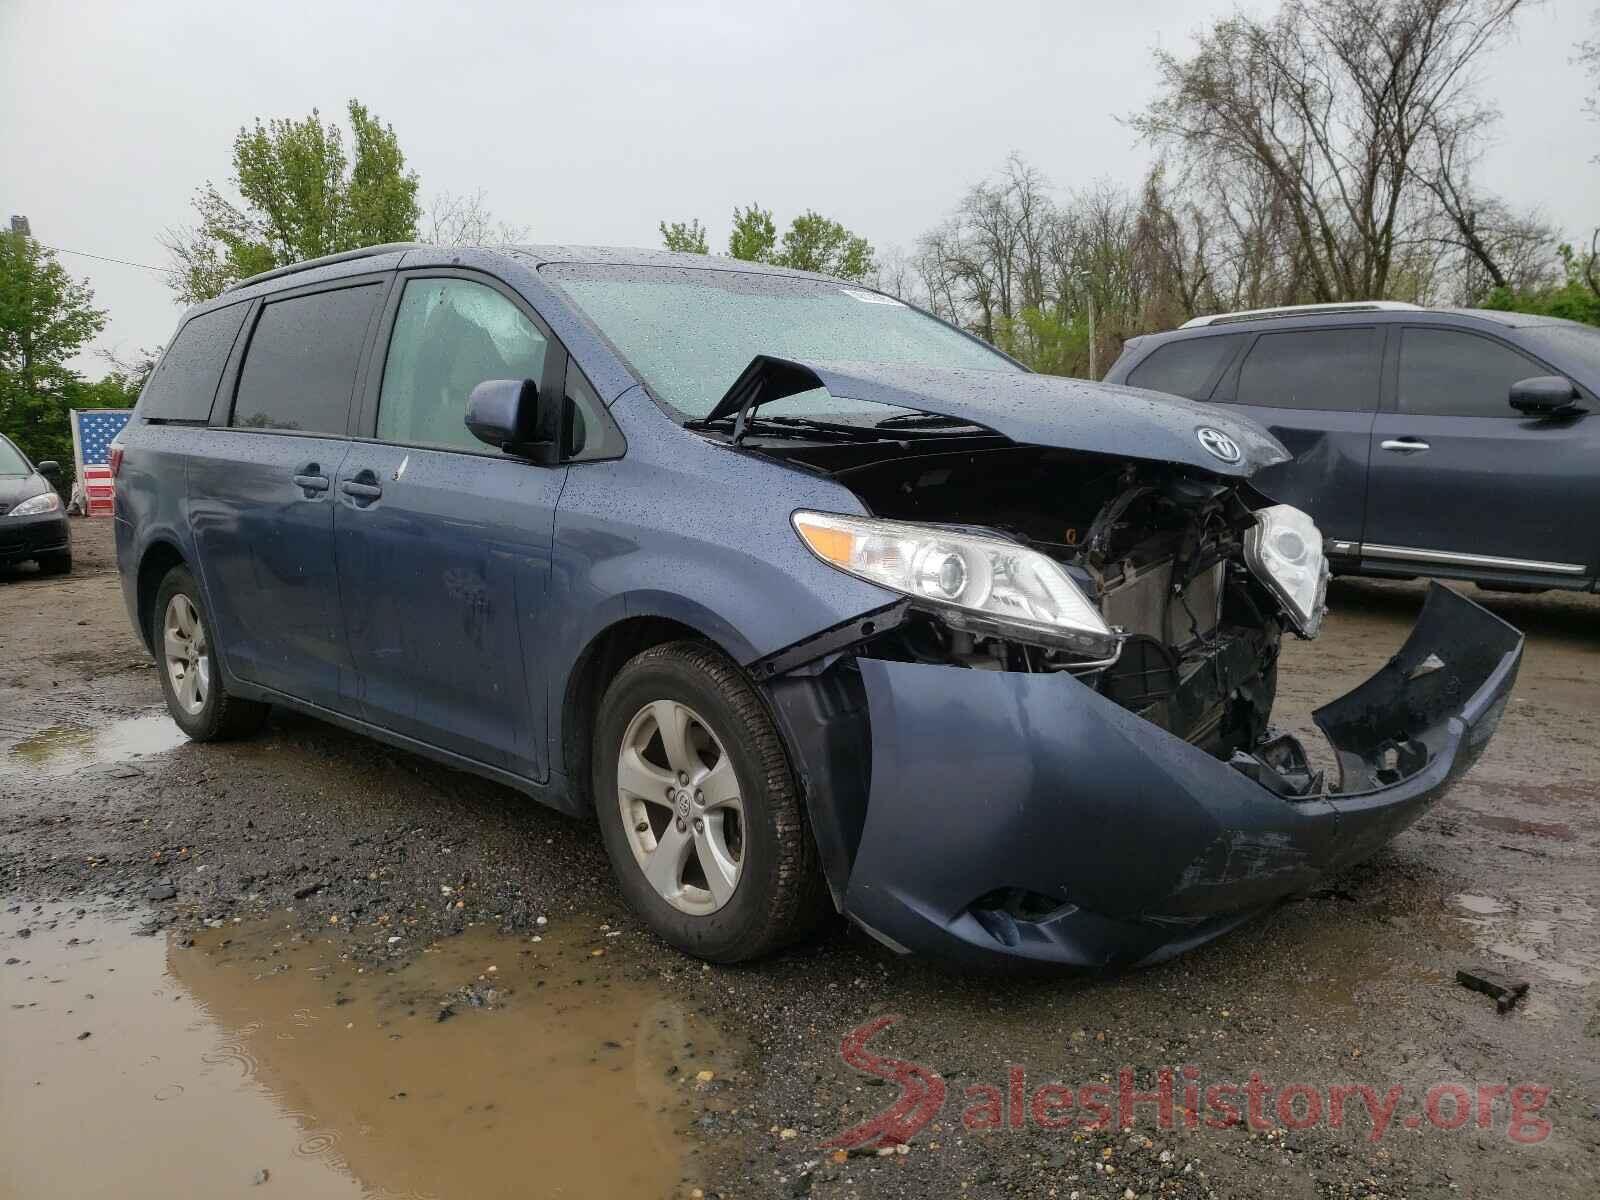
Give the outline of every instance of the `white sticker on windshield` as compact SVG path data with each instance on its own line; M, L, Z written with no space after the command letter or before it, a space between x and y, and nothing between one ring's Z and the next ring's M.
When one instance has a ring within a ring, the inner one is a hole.
M863 290L846 287L839 289L845 294L862 302L867 303L904 307L903 302L888 296Z

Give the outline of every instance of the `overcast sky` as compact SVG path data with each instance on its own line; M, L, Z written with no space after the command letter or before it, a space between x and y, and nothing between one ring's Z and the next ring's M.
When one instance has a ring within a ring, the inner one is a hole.
M907 245L948 211L964 189L1018 150L1063 190L1106 178L1134 186L1150 156L1117 121L1152 98L1151 49L1186 46L1194 29L1236 5L1185 0L835 2L483 2L298 3L0 1L0 215L28 214L36 237L50 246L162 266L161 231L191 218L191 193L208 178L226 184L232 136L254 116L338 115L354 96L393 124L424 195L482 189L496 216L529 227L531 240L656 246L658 219L702 218L720 251L733 205L760 201L783 223L808 206L835 217L879 246ZM1482 174L1484 184L1575 233L1600 218L1600 126L1583 118L1584 76L1570 61L1574 43L1588 34L1596 0L1551 0L1521 17L1516 39L1485 64L1483 89L1505 113ZM178 316L161 274L63 254L70 271L89 280L111 319L98 344L127 353L164 342ZM78 368L97 377L105 363L85 356Z

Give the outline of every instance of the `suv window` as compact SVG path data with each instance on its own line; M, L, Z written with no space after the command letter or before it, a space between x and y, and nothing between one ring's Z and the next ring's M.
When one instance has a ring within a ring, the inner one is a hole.
M231 425L245 427L344 434L356 371L373 313L382 293L382 285L374 283L297 296L265 304L257 321L240 374Z
M1378 330L1370 327L1293 331L1261 334L1240 367L1236 399L1241 404L1287 409L1366 411L1376 409L1380 363Z
M530 379L542 383L547 341L532 322L508 299L489 286L461 279L435 278L407 281L395 319L381 386L376 433L383 440L487 451L464 425L468 395L477 384L491 379Z
M161 420L204 421L208 419L224 367L249 305L240 303L197 315L182 326L143 390L138 406L140 416Z
M1403 330L1399 362L1398 407L1401 412L1416 414L1513 418L1522 415L1509 407L1510 384L1531 377L1551 374L1545 367L1492 339L1461 330L1408 327Z
M1215 377L1237 349L1244 335L1234 335L1200 337L1166 344L1156 349L1131 372L1127 380L1129 385L1204 401L1210 391Z

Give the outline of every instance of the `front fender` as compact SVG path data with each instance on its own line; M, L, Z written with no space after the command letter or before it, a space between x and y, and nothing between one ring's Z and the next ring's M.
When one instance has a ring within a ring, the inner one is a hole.
M615 461L573 464L560 500L555 526L551 594L561 599L552 612L553 627L540 636L555 649L548 682L553 703L565 696L584 650L608 627L627 618L660 617L679 622L707 637L743 666L897 599L897 595L824 565L803 545L790 524L790 515L800 507L862 515L862 503L848 489L819 475L715 443L676 425L638 388L617 399L611 410L627 440L628 454Z

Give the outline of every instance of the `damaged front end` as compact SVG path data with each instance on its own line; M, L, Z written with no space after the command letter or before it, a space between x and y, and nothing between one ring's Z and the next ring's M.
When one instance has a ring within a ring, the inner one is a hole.
M1144 395L1084 393L1057 425L1083 417L1087 432L1032 445L1009 435L1025 423L992 398L983 422L934 391L925 416L900 417L895 437L847 433L816 423L809 433L767 432L741 408L737 428L743 448L807 466L849 487L871 516L797 512L795 531L822 561L903 594L905 598L748 665L768 691L796 756L829 883L842 910L891 947L976 963L1029 962L1096 968L1155 961L1212 938L1268 905L1369 854L1416 818L1477 757L1497 724L1521 659L1522 635L1464 597L1435 585L1405 646L1374 678L1314 714L1335 753L1338 779L1331 782L1296 739L1271 727L1281 639L1316 634L1327 576L1318 533L1303 513L1272 504L1247 482L1273 448L1205 408L1117 410ZM909 409L915 399L874 377L784 363L790 394L810 384ZM744 386L753 395L782 375L754 367ZM1106 414L1121 411L1137 426L1132 442ZM1040 436L1036 411L1017 404L1033 436ZM1207 438L1235 448L1231 464Z

